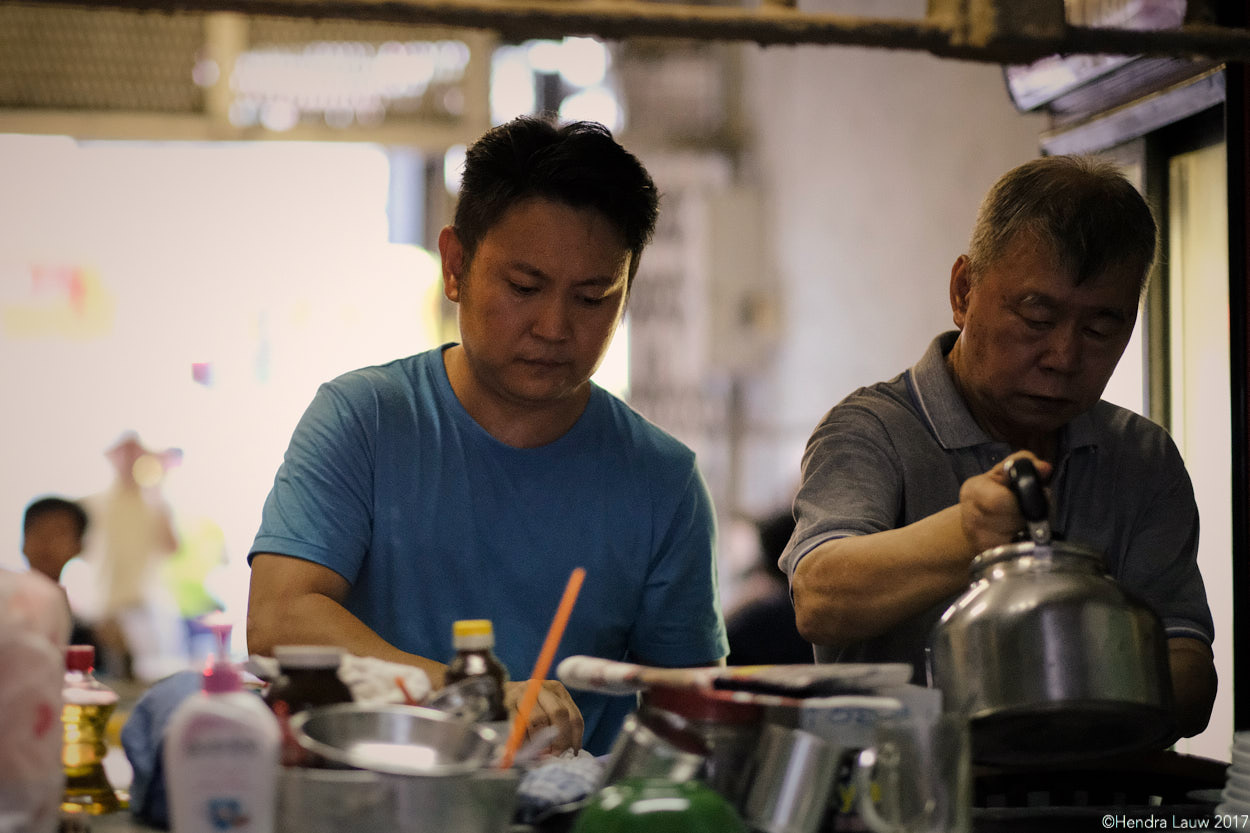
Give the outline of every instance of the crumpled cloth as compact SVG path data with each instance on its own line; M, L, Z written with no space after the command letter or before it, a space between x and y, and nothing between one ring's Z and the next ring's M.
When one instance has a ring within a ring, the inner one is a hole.
M534 824L561 807L585 799L599 788L604 774L606 757L598 758L583 750L573 757L557 756L545 759L536 765L523 776L518 787L517 801L514 821L521 824Z
M130 807L132 815L143 823L163 829L169 828L169 810L163 770L162 744L166 727L174 710L184 699L201 690L203 677L199 672L188 670L173 674L154 683L140 698L132 710L121 732L121 742L133 770L133 778L130 788Z
M409 698L416 703L424 702L431 691L430 679L421 669L413 666L386 661L378 658L343 654L337 675L349 688L356 703L366 705L409 702Z

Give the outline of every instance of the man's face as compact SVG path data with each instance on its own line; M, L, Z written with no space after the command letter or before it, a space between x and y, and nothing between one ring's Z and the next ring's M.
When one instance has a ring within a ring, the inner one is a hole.
M447 298L458 304L461 339L474 379L489 395L511 403L547 404L581 393L602 360L620 320L625 303L631 253L618 231L598 211L576 208L538 197L513 206L482 238L465 275L464 252L452 229L445 229L440 239Z
M965 257L958 259L952 271L951 296L954 321L961 331L952 362L958 384L978 420L992 435L1018 445L1025 439L1050 434L1097 403L1133 331L1138 305L1139 283L1132 272L1103 274L1077 285L1046 248L1035 246L1030 238L1020 238L994 263L987 266L973 283Z
M32 569L45 575L55 581L59 581L60 573L67 562L81 552L82 544L76 520L67 512L57 511L44 514L36 518L24 534L22 550Z

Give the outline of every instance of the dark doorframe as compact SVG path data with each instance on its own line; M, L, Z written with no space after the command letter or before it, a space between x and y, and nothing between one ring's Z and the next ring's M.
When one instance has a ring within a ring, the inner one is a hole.
M1246 286L1250 275L1250 149L1250 64L1233 64L1226 69L1225 130L1228 166L1230 353L1232 466L1233 572L1234 669L1233 692L1234 727L1238 730L1250 729L1250 417L1250 292ZM1247 15L1243 4L1239 25L1245 26Z

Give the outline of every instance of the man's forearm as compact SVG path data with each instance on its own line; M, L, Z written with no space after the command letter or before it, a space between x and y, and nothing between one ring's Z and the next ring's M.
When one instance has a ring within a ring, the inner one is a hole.
M954 506L908 526L869 535L840 538L817 547L801 561L793 577L794 604L800 633L814 644L839 645L877 636L965 587L969 580L968 564L975 554L962 531L959 506Z
M1174 638L1168 640L1170 669L1174 703L1174 713L1178 730L1183 737L1191 737L1201 732L1207 726L1215 699L1218 681L1209 647L1198 639Z
M336 601L322 594L308 593L282 605L280 610L268 615L249 606L247 622L247 639L249 652L271 656L274 646L284 644L313 644L337 646L354 655L375 657L383 660L417 666L428 675L433 688L442 688L446 664L403 651L386 641Z

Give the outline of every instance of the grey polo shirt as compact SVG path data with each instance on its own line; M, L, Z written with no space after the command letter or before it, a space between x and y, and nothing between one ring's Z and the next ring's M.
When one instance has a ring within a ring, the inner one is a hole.
M917 365L894 379L855 391L826 414L809 439L802 464L802 484L795 502L796 530L778 563L789 576L804 556L822 543L840 537L869 534L908 525L956 503L962 482L986 471L1014 450L990 438L972 418L943 361L958 333L952 330L935 339ZM1153 607L1163 621L1169 637L1189 637L1212 643L1213 624L1197 563L1198 517L1192 486L1178 451L1165 429L1130 411L1102 401L1061 430L1055 471L1051 481L1052 527L1067 540L1105 553L1108 571L1129 591ZM913 662L915 682L924 682L924 650L930 631L954 596L880 636L839 650L817 645L817 661Z

